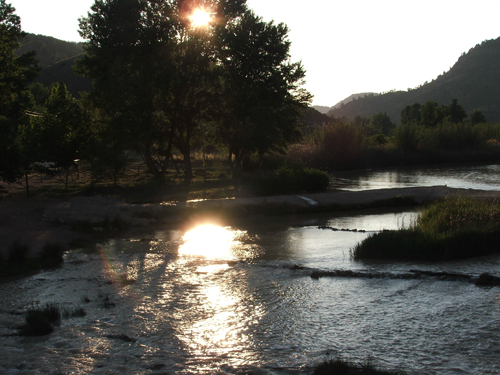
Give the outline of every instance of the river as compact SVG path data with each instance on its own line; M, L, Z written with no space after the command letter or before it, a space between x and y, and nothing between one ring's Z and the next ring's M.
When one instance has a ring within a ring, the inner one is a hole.
M434 277L407 280L386 278L310 278L313 270L361 270L390 274L414 269L463 273L476 276L485 271L499 275L500 255L435 264L398 262L355 262L350 259L349 250L373 232L410 226L418 214L413 210L390 212L365 210L345 213L250 218L230 223L206 223L182 229L166 228L143 238L114 239L89 249L74 249L68 253L61 268L0 285L0 374L311 374L315 365L329 356L340 356L356 361L372 359L376 365L405 371L409 374L500 374L500 287L478 287L469 282L440 280ZM63 308L84 307L87 316L63 319L52 334L41 337L11 336L23 322L23 313L35 303L57 302Z

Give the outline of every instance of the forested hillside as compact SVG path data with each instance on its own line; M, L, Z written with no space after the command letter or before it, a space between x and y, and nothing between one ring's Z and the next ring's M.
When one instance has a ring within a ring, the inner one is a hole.
M27 34L21 41L21 48L16 51L19 55L32 50L36 51L37 58L41 67L45 67L66 59L71 58L82 53L83 53L83 48L81 43L67 42L51 37L41 35Z
M330 116L353 119L357 116L368 117L380 112L386 112L394 122L399 123L401 111L405 106L417 103L423 104L429 100L445 106L455 99L462 105L469 115L476 110L480 110L489 122L500 122L500 38L493 40L486 41L477 45L459 58L457 62L450 70L431 82L413 90L392 92L377 96L369 96L360 98L345 104L329 112Z

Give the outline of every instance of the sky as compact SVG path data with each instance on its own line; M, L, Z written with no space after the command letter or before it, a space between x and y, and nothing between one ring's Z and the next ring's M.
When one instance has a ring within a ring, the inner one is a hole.
M352 94L368 92L380 93L395 90L406 90L432 80L451 68L462 54L483 41L500 37L500 0L307 0L247 0L247 5L266 21L286 24L290 28L289 37L291 44L291 61L302 61L307 72L305 88L314 95L313 105L332 106ZM68 41L82 41L78 33L78 18L86 15L95 0L7 0L16 10L21 19L23 31L49 36Z

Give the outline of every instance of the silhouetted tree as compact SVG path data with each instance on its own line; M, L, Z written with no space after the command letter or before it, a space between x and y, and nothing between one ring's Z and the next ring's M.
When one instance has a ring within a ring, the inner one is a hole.
M370 119L370 125L373 130L375 134L381 134L388 135L394 130L396 126L395 125L391 120L387 113L380 113L373 115Z
M52 89L49 97L45 103L45 110L41 117L32 117L30 125L24 128L23 135L23 145L25 149L25 154L29 156L29 161L51 162L55 163L55 167L66 169L66 188L67 190L68 176L69 169L75 165L74 160L79 158L79 152L84 142L86 130L86 124L84 114L82 110L76 101L71 95L63 83L58 83Z
M302 63L290 63L288 28L283 24L267 23L248 10L240 19L217 32L220 41L219 58L222 77L221 105L219 134L229 151L229 162L237 171L241 168L243 160L253 153L257 153L260 157L270 151L283 151L290 142L297 140L300 135L298 126L302 111L311 99L311 95L301 88L305 75Z
M471 118L470 120L472 124L475 124L486 123L487 121L485 117L480 110L476 110L471 114Z
M25 111L34 108L34 101L27 87L39 72L36 62L34 52L30 52L17 56L15 52L20 46L19 40L25 35L21 29L21 18L15 14L15 9L4 0L0 0L0 177L7 180L13 180L23 173L23 162L18 140L19 132L19 127L30 120Z
M449 106L444 109L445 112L447 116L449 116L452 123L457 124L462 122L467 118L467 114L465 110L462 106L458 104L458 100L456 99L452 99L452 101Z
M420 123L421 119L421 110L422 106L418 103L416 103L412 105L407 105L402 111L400 120L402 125L406 124L415 123Z

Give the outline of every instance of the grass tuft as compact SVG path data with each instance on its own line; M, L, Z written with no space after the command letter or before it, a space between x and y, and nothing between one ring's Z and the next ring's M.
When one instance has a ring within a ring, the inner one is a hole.
M457 198L448 198L431 205L417 220L413 227L394 231L384 231L370 236L351 250L351 258L355 260L372 259L419 260L439 261L472 257L485 255L500 251L500 205L496 202L475 199Z
M357 364L341 358L335 358L326 360L318 365L313 372L314 375L404 375L404 373L399 371L391 371L378 368L370 361L366 361L362 363Z

